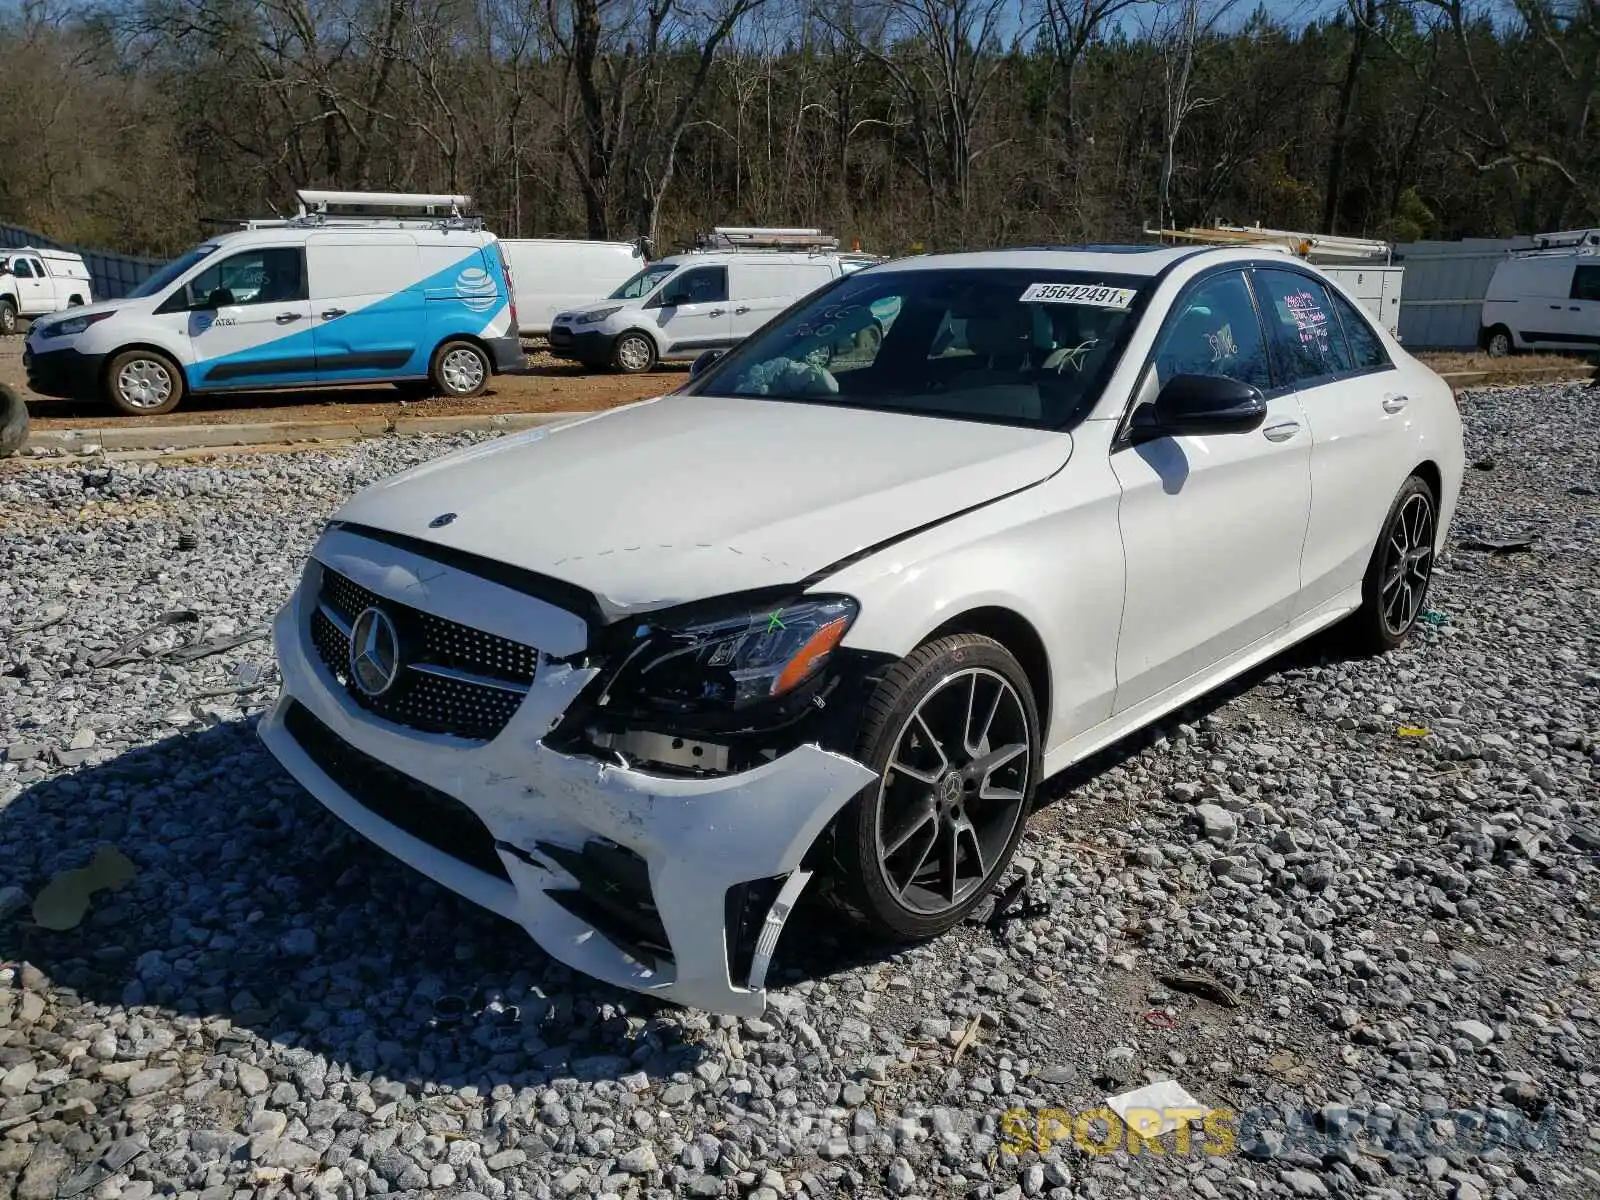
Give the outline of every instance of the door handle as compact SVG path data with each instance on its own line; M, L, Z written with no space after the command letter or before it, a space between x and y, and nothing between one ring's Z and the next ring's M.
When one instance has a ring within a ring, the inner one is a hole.
M717 317L724 315L725 310L718 308L720 309L713 309L709 311L708 316Z
M1553 304L1549 306L1551 310L1559 311L1563 307L1558 304Z
M742 306L734 310L735 315L742 315L747 313L751 310L748 307Z
M1263 434L1269 441L1282 442L1291 438L1301 429L1298 421L1289 420L1276 423L1263 429Z
M1394 414L1403 410L1408 405L1408 396L1401 394L1389 394L1382 399L1382 407L1386 413Z
M332 308L321 311L320 315L323 320L332 320L346 315L346 310L339 308Z
M275 322L280 325L285 325L301 319L302 314L291 312L277 314L275 318Z
M1581 310L1580 306L1576 305L1569 306L1569 311L1573 311L1576 312Z

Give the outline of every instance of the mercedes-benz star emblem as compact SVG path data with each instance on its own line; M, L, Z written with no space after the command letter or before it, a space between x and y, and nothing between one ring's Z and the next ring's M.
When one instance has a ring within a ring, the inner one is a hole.
M445 512L432 519L429 523L429 528L442 528L454 522L457 518L457 514L453 512Z
M365 695L374 699L387 691L394 683L400 668L398 636L392 620L380 608L368 607L358 615L352 627L349 650L349 665L352 682Z

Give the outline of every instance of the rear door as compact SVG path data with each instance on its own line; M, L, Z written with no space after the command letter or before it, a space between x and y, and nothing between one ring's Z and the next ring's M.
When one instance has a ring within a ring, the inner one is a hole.
M1413 416L1400 374L1370 323L1371 315L1308 274L1292 270L1258 268L1253 274L1267 323L1279 379L1297 395L1310 429L1311 506L1302 565L1302 594L1293 617L1306 615L1360 584L1395 492L1414 465Z
M736 260L731 263L732 337L736 341L748 336L797 299L829 283L835 276L835 269L826 261L790 263L761 261L753 258L747 261Z
M255 247L223 256L171 294L156 312L163 319L182 323L195 360L188 370L190 388L200 390L308 383L314 378L303 250L298 246Z
M722 264L687 268L669 279L659 291L660 302L652 313L664 336L664 357L692 358L705 350L724 348L732 344L728 267Z
M1178 374L1223 375L1259 388L1268 396L1268 415L1262 427L1245 433L1160 438L1115 450L1110 461L1122 492L1118 517L1127 561L1124 615L1117 650L1116 712L1128 710L1286 627L1299 598L1301 558L1311 500L1310 442L1298 396L1286 388L1275 389L1265 333L1243 268L1230 268L1200 278L1179 297L1159 334L1142 397L1153 399L1160 386Z
M311 315L318 380L325 382L380 380L418 374L417 361L422 360L426 321L416 239L406 232L356 234L331 232L312 234L307 241Z
M1569 334L1575 326L1576 311L1568 311L1572 302L1569 298L1577 283L1573 261L1561 259L1541 260L1529 260L1536 264L1531 292L1519 305L1524 340L1531 345L1549 348L1570 346Z

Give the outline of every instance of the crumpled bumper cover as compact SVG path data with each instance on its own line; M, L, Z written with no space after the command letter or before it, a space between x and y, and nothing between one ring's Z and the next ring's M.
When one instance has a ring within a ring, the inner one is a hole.
M852 759L806 744L746 773L700 778L665 777L551 750L541 742L595 672L556 664L542 666L528 695L502 732L487 743L423 733L383 721L357 706L316 654L308 639L310 599L303 584L279 614L274 631L284 688L277 705L260 724L260 736L277 759L304 787L352 828L425 875L522 926L551 956L597 979L709 1011L750 1017L764 1011L765 958L744 978L735 978L727 932L729 890L750 881L789 880L766 914L761 941L768 952L805 878L799 863L818 835L840 808L877 775ZM341 787L296 738L287 719L299 704L341 743L465 805L487 827L504 871L486 871L399 827ZM580 882L560 863L596 841L622 847L642 860L671 954L654 960L618 944L555 897L572 894Z

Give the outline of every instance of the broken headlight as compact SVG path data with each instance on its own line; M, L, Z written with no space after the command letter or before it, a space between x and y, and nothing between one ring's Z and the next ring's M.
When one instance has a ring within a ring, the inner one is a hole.
M787 694L815 677L856 618L858 606L852 598L835 596L807 598L770 608L656 630L647 648L637 658L637 673L628 683L629 690L658 707L680 712L741 708Z

